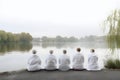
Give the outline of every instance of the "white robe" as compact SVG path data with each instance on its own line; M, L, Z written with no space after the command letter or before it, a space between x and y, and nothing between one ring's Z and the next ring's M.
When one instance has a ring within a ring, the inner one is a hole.
M41 61L39 57L40 56L38 56L34 54L28 59L28 63L27 70L30 71L36 71L41 69Z
M46 61L46 65L45 69L48 70L55 70L56 68L57 61L55 56L52 54L51 54L47 57Z
M88 57L88 65L87 70L94 71L100 70L100 68L98 66L98 57L94 54L96 53L90 53L90 55Z
M84 57L81 53L77 53L73 58L73 69L77 69L75 70L79 69L78 70L84 69Z
M63 54L59 59L59 70L64 71L66 71L70 69L69 64L70 66L70 60L69 56L68 56L65 54Z

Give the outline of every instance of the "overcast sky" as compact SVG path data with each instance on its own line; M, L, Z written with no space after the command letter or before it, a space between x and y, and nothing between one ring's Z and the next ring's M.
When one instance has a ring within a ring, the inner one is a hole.
M120 0L0 0L0 29L4 30L8 32L13 32L17 33L22 32L29 32L33 37L37 37L46 36L55 37L56 35L67 36L74 36L79 37L89 35L103 35L103 32L101 26L100 26L105 19L111 12L113 10L117 8L120 8Z

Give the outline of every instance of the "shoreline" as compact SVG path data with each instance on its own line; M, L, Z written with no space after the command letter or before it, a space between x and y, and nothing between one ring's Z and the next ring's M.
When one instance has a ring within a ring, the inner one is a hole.
M120 78L119 73L120 75L120 69L103 69L105 70L97 71L89 71L85 70L81 71L76 71L72 70L66 71L60 71L58 70L54 71L50 71L42 70L33 72L29 72L26 70L22 70L16 71L6 72L0 73L0 78L1 78L0 80L41 80L39 79L44 80L68 80L66 79L71 80L89 80L87 79L92 80L119 80Z
M27 71L28 70L26 69L20 69L22 70L10 71L0 72L0 76L2 74L4 74L17 73L26 71L27 72L38 72L45 71L52 72L56 71L63 72L69 72L67 71L61 71L58 69L52 71L51 69L51 71L49 70L42 69L37 71ZM82 72L83 71L94 72L107 71L120 71L120 69L104 69L96 71L89 71L85 69L86 70L75 70L71 69L68 71L78 71Z

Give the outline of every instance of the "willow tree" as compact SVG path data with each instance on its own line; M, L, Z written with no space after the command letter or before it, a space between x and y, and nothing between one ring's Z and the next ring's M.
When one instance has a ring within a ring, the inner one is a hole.
M118 49L119 47L120 49L120 8L119 10L117 9L113 11L107 18L104 23L105 23L104 27L105 25L105 31L107 31L107 38L108 46L112 52L112 53Z

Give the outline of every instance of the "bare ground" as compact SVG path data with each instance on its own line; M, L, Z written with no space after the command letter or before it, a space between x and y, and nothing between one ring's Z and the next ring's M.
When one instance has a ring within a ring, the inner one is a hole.
M87 70L83 71L74 71L72 70L64 72L60 71L56 70L58 71L45 71L45 70L34 72L29 72L25 70L21 71L15 72L10 72L0 73L0 80L120 80L120 70L105 70L93 72L94 71L85 71Z

